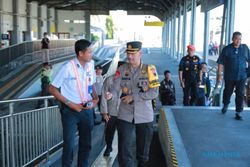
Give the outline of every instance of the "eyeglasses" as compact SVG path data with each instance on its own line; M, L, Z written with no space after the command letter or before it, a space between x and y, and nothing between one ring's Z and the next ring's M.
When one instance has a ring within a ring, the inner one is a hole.
M235 54L238 54L238 48L235 48Z

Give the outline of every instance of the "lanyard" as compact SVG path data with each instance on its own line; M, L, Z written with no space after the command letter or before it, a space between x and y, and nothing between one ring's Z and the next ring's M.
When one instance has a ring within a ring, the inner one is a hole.
M76 65L74 61L75 60L71 60L72 68L73 66L73 71L74 71L77 83L78 91L80 95L81 99L81 100L83 103L83 104L87 102L88 100L87 94L85 98L87 99L85 100L84 101L84 96L80 82L79 74L77 68L76 69ZM84 93L88 94L88 79L86 79L86 84L85 89L86 87L86 92Z

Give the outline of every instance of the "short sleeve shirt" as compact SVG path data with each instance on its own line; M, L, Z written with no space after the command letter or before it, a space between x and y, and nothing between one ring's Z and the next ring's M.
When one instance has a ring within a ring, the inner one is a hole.
M224 67L224 80L231 81L237 81L242 79L246 79L247 77L246 66L247 68L246 63L250 61L250 53L248 48L247 45L243 44L241 44L239 48L235 48L232 43L224 47L217 61L218 64L222 64Z
M78 88L76 76L74 72L72 63L69 61L64 64L63 64L61 68L55 77L52 83L52 85L56 87L57 88L61 88L61 94L66 98L75 103L82 103L80 93ZM73 59L75 63L78 71L80 82L82 88L82 92L85 98L84 100L87 101L92 100L91 94L92 92L92 86L96 81L96 76L94 68L94 62L92 59L91 61L86 63L84 67L80 64L77 58Z

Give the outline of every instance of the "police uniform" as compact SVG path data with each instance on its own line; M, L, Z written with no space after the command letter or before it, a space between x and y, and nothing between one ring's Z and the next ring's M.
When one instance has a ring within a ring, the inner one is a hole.
M109 154L112 150L112 142L114 137L115 131L117 127L117 118L118 110L120 99L119 92L115 93L117 94L113 94L113 98L109 100L107 100L103 97L101 99L101 107L100 105L101 110L100 110L102 114L107 114L111 117L110 118L106 125L105 134L106 149L104 154L105 156L109 156ZM102 92L102 96L106 95L105 94L105 93L111 90L113 86L114 76L114 75L111 76L105 79L103 86Z
M160 100L163 106L164 105L175 105L176 101L175 92L175 87L174 83L170 80L168 82L165 78L160 84L159 92L160 96Z
M93 127L93 115L92 110L83 110L79 112L74 111L66 105L62 103L61 113L63 129L63 136L64 144L62 160L62 166L67 167L71 165L73 158L73 154L75 146L75 135L78 129L79 138L78 161L78 166L88 166L88 160L89 154L91 147L91 131ZM92 95L91 97L92 90L92 86L95 82L96 78L94 67L94 61L87 62L84 67L80 63L77 58L74 59L63 64L60 70L55 77L52 83L53 86L57 88L61 88L61 94L67 99L77 104L82 104L83 100L86 102L92 100ZM81 98L78 87L76 74L73 67L77 70L80 82L79 82L82 88L83 99Z
M118 114L118 156L119 166L124 167L133 167L134 165L132 146L133 136L134 130L136 134L136 142L138 166L143 166L148 160L149 149L153 134L153 123L154 113L152 105L152 100L158 96L158 89L159 85L157 73L155 67L152 65L147 65L141 63L139 67L135 69L131 67L129 63L126 63L119 67L115 75L113 94L114 91L121 91L121 96L132 95L134 100L128 104L121 101L120 104ZM133 53L139 51L141 48L141 42L128 42L126 53Z
M182 77L184 81L185 85L185 86L183 89L184 95L183 104L186 105L193 105L196 99L197 93L197 88L198 90L197 84L200 80L199 79L199 71L201 70L200 63L200 59L199 57L195 55L191 57L192 56L187 55L181 59L179 66L179 71L181 71L183 72ZM191 100L189 102L189 96L191 96Z

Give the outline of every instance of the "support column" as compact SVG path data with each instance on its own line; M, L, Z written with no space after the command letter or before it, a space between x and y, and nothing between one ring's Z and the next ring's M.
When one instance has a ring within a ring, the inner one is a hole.
M58 23L59 25L58 18L58 12L55 8L54 12L55 10L55 33L58 33Z
M204 36L203 51L203 58L206 63L208 63L208 56L209 52L208 54L209 37L209 23L210 13L211 12L208 11L204 12Z
M42 39L42 9L40 8L42 8L39 4L38 8L37 13L38 11L37 16L38 18L37 23L38 27L37 25L38 29L38 39Z
M51 13L50 8L47 8L47 32L50 37L51 35L51 27L50 29L51 25Z
M178 26L177 41L177 61L181 60L180 59L180 53L181 55L180 51L181 37L181 5L179 5L178 16L179 20L178 18Z
M169 26L170 22L168 18L167 17L166 24L166 54L169 55Z
M195 35L196 21L196 0L192 0L191 11L191 15L190 28L191 26L190 40L191 44L195 45Z
M162 53L165 54L166 50L166 37L165 39L166 35L166 29L165 18L164 21L164 26L162 28Z
M221 31L220 46L220 52L226 43L225 44L226 39L224 42L225 35L226 37L226 34L224 35L226 23L226 15L227 11L226 13L227 9L226 10L227 7L227 1L225 1L223 9L223 15L222 24Z
M229 23L230 17L230 4L231 6L230 0L226 0L226 18L225 23L226 21L225 34L225 45L228 45L229 44L231 40L230 41L229 30L229 25L230 21Z
M173 33L173 22L172 15L170 19L170 23L169 30L170 28L169 33L169 44L170 50L169 48L170 53L170 57L172 57L173 47L172 39Z
M175 60L176 56L176 14L174 11L173 22L173 37L172 42L173 40L173 57Z
M31 24L31 3L28 3L27 1L26 7L27 15L27 19L26 17L27 23L26 21L27 25L26 24L27 28L27 32L25 34L26 41L31 41L32 40L31 33L32 29Z
M11 45L16 44L21 42L21 33L19 28L19 24L20 20L18 14L19 16L19 7L18 0L12 0L13 14L13 32L11 36Z
M0 48L2 48L2 41L3 27L3 16L2 12L0 12ZM4 11L3 10L3 0L0 0L0 11Z
M229 19L228 23L229 21L228 34L230 40L234 31L234 26L235 12L235 0L230 0L230 7L228 11L229 15Z
M90 11L84 11L85 15L85 39L90 40L91 40L90 24Z
M185 56L186 52L186 28L187 24L186 26L187 14L187 7L186 0L184 0L183 11L183 24L182 31L183 29L182 34L182 43L183 41L182 45L183 53L183 58Z

